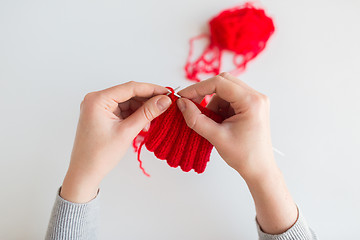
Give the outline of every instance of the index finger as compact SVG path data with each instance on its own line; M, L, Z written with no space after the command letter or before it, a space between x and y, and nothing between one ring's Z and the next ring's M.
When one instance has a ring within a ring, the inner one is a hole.
M202 98L206 96L214 93L222 99L230 103L241 102L249 94L249 90L240 85L223 77L222 75L218 75L208 79L195 84L188 87L178 92L179 95L183 97L188 98L192 100Z
M106 90L99 91L99 93L112 99L117 103L121 103L126 101L134 97L150 98L151 97L157 95L168 93L168 91L165 87L153 84L147 83L143 83L131 81L126 83L105 89Z
M126 83L108 88L103 90L91 93L91 94L96 97L92 99L102 99L102 104L109 110L113 112L119 108L119 104L125 102L134 97L142 98L144 99L154 97L152 96L168 93L168 89L164 87L158 85L147 83L143 83L131 81Z

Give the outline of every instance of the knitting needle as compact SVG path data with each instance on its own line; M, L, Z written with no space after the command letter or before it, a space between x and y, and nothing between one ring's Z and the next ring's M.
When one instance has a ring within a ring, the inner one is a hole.
M182 97L175 92L175 91L181 88L181 86L179 86L173 89L174 91L174 95L180 97ZM170 95L172 93L168 88L168 92L169 91L166 95Z
M277 153L281 156L284 157L285 155L285 154L276 148L274 147L272 147L273 151Z

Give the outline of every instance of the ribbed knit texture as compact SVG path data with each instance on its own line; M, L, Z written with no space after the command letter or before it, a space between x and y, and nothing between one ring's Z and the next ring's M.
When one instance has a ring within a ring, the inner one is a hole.
M255 218L256 221L257 229L259 237L260 240L316 240L318 239L313 230L310 229L307 223L300 210L298 208L299 214L298 218L297 220L293 226L285 232L281 234L275 235L268 234L263 232L260 227L256 219Z
M167 161L168 165L175 168L180 166L183 171L187 172L194 168L195 172L200 173L204 172L212 150L213 146L211 143L191 129L187 125L180 110L179 110L175 101L179 98L172 92L169 96L173 102L168 109L162 114L151 122L148 132L142 132L138 135L143 138L140 142L136 137L134 140L135 151L141 151L141 148L144 144L148 150L155 153L153 154L158 158ZM199 109L203 114L217 122L220 122L224 119L219 115L195 102L194 102ZM136 146L140 144L140 148ZM141 163L140 158L138 159Z
M45 239L48 240L61 240L65 239L78 240L93 240L97 239L98 222L99 206L98 200L98 196L90 202L81 204L75 203L70 202L60 197L60 188L59 190L52 211Z

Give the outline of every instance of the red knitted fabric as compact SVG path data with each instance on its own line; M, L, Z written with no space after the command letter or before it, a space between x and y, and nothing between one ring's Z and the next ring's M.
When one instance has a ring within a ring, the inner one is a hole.
M138 153L138 160L145 175L149 176L142 167L142 163L140 159L140 154L142 146L145 145L148 150L154 153L157 158L167 161L168 165L175 168L180 166L183 171L187 172L194 168L195 172L200 173L204 172L212 150L213 145L187 126L182 114L178 108L176 102L178 97L174 95L173 88L169 88L172 92L169 96L173 102L168 109L161 115L152 121L148 132L140 132L133 142L134 151ZM217 122L222 122L223 118L219 115L204 107L199 104L195 103L202 113Z
M245 70L247 63L258 55L265 47L268 40L273 33L275 29L272 19L266 15L264 10L256 8L250 3L245 3L243 6L231 8L224 11L209 21L210 32L210 36L203 34L190 39L190 48L188 58L185 67L186 76L189 80L200 81L199 74L204 74L219 75L221 68L221 59L224 49L234 53L233 62L235 69L230 73L237 74ZM201 38L209 38L210 42L200 57L196 60L192 62L193 48L194 41Z

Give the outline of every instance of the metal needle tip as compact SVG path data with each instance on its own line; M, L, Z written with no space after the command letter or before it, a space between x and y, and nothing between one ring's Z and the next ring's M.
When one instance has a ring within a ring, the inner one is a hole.
M178 95L175 91L179 89L180 89L181 86L179 86L173 89L174 91L174 95L180 97L182 97ZM168 89L168 93L165 95L169 95L173 92L172 91Z

